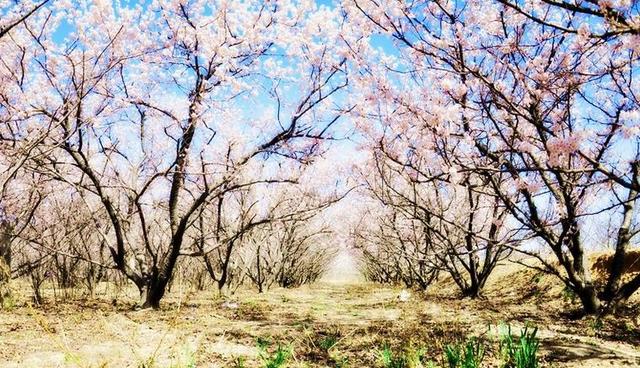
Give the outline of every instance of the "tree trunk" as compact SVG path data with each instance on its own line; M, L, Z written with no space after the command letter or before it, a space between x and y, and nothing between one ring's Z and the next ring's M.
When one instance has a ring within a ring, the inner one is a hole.
M611 264L609 272L609 278L601 297L607 301L613 301L619 291L621 280L624 270L625 256L632 239L632 233L630 230L632 224L636 198L638 194L636 190L630 190L628 196L627 202L623 206L623 219L618 232L616 243L616 249Z
M229 274L229 266L231 258L231 255L235 242L234 240L231 240L228 245L225 253L225 257L221 269L221 274L218 280L218 288L220 292L226 284L228 280Z
M11 250L10 246L11 240L11 228L5 223L0 222L0 308L2 308L4 303L5 298L10 297L10 290L8 286L9 282L11 279Z
M145 300L142 304L142 308L151 308L156 310L160 308L160 302L164 295L166 290L167 284L167 280L163 277L158 275L151 280L148 285L144 287L141 293L141 300Z
M163 290L156 288L152 288L147 291L145 298L145 302L143 304L143 308L151 308L155 310L159 309L160 307L160 299L161 301L163 294L164 296L164 290Z
M12 228L7 224L3 222L0 222L0 261L2 265L7 267L10 271L12 254L11 253L11 248ZM2 274L0 274L0 282L2 279Z
M640 273L632 279L621 287L620 288L617 296L613 300L613 304L615 304L628 301L628 300L640 287Z
M600 312L601 306L601 302L597 295L596 289L592 285L579 288L575 288L574 290L580 299L584 310L585 314L595 314Z
M262 272L260 260L261 258L261 246L262 245L258 244L256 254L257 254L256 261L257 276L258 284L258 292L261 293L263 292L263 285Z
M226 267L224 267L221 273L221 275L217 283L218 290L221 291L224 287L227 281L227 271Z
M481 289L479 283L472 281L470 285L470 286L463 290L463 295L464 297L468 297L472 299L475 299L481 296Z

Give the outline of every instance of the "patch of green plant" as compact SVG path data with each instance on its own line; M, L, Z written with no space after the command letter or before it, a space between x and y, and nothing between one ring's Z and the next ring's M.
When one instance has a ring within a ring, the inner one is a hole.
M633 324L629 323L630 322L625 322L623 327L626 332L629 333L633 332L634 331L634 327Z
M485 356L485 348L483 344L479 339L474 337L469 339L465 344L449 344L444 347L444 356L446 364L448 368L479 368Z
M530 329L528 326L521 330L519 338L516 341L511 334L511 327L507 326L506 330L501 334L500 341L500 349L503 361L502 368L537 368L539 365L538 357L539 345L539 340L536 336L537 332L537 328Z
M241 303L236 311L238 317L249 320L265 320L265 314L263 308L258 302L251 300Z
M406 358L404 354L396 355L389 346L385 346L380 352L380 359L384 368L404 368L408 367L408 363Z
M14 310L17 306L17 301L14 296L14 295L10 293L6 293L6 294L0 296L0 309L3 309L9 311ZM1 294L3 292L1 291L0 291Z
M336 368L348 368L349 364L348 359L346 356L341 356L343 357L334 357L333 359Z
M604 327L604 321L600 318L597 317L591 320L590 319L589 325L592 331L594 331L594 333L597 333L601 331Z
M573 303L575 302L577 298L577 294L570 288L566 286L565 286L562 292L563 299L566 301L570 301Z
M541 273L537 273L533 276L532 281L532 282L537 284L538 283L540 282L542 278L542 274Z
M235 357L235 359L233 361L233 368L245 368L245 358L241 356L237 357Z
M155 359L154 357L150 357L144 361L139 362L137 366L139 368L152 368L156 366Z
M259 356L263 363L263 368L278 368L285 367L287 362L292 355L293 352L291 346L285 347L279 344L275 352L271 353L267 352L266 349L261 349Z
M317 344L324 352L327 352L338 343L338 337L339 337L337 333L331 333L329 334L321 337Z
M384 368L413 368L422 367L422 360L424 359L425 353L424 349L405 348L404 352L398 353L394 353L392 349L388 346L385 346L379 353L381 362Z
M259 350L264 350L270 346L271 345L271 341L267 338L259 336L256 340L256 343Z

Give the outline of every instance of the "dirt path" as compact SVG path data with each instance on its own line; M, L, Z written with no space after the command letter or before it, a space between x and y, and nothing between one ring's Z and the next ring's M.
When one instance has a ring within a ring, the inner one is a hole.
M335 367L342 363L350 367L379 367L378 350L386 344L398 351L423 348L427 355L437 360L443 345L472 335L481 337L491 343L500 322L508 322L516 332L527 322L534 322L540 329L545 366L570 367L597 367L640 366L640 350L629 343L604 339L586 330L582 333L580 323L565 324L543 313L536 314L535 306L517 306L509 308L493 305L487 301L473 301L413 295L407 303L398 302L399 289L360 284L343 285L326 283L292 290L275 290L265 294L241 292L230 300L214 299L211 292L189 294L180 299L172 297L163 311L131 311L128 305L112 305L105 301L86 305L66 304L49 305L40 309L20 307L10 311L0 311L0 367L209 367L260 366L258 342L269 343L268 351L273 351L278 344L293 348L291 367ZM495 360L490 351L486 366L492 366ZM336 344L328 350L322 346L327 340Z

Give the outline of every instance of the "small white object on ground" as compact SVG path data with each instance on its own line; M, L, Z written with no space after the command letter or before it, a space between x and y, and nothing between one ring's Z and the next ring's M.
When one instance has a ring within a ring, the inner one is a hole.
M225 301L222 305L223 308L236 309L237 309L239 305L235 302Z
M406 290L402 290L398 296L399 301L402 302L408 302L411 296L410 292Z

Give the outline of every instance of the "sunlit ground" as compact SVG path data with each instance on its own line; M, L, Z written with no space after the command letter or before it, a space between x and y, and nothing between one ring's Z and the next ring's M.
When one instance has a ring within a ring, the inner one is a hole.
M386 346L398 354L419 352L435 363L442 364L442 350L445 345L465 341L470 337L478 337L486 349L484 366L500 366L499 330L508 324L516 335L524 325L537 326L541 344L543 366L560 367L597 367L636 366L640 364L640 317L632 309L627 317L587 318L572 320L570 311L578 309L553 278L512 266L506 266L498 269L483 298L476 301L455 299L453 285L443 279L426 294L412 293L407 303L397 299L402 289L365 283L351 277L343 280L334 279L296 289L275 289L263 294L244 289L229 297L219 297L215 291L192 291L176 282L161 311L132 310L136 300L134 290L118 291L111 285L93 300L78 296L65 300L57 290L58 300L54 302L52 290L47 291L47 304L41 307L32 307L24 304L28 295L17 301L14 309L0 311L0 367L262 367L279 347L291 352L287 367L381 367L381 351Z

